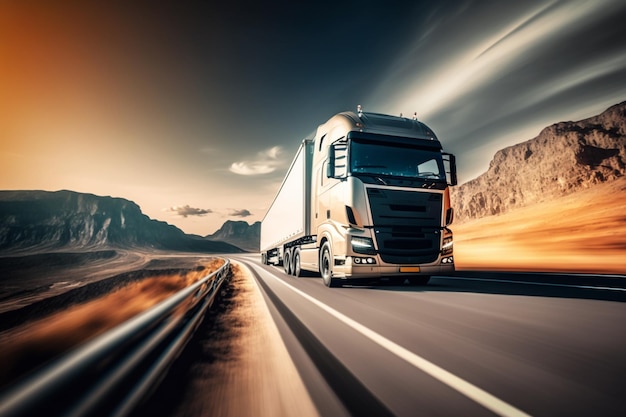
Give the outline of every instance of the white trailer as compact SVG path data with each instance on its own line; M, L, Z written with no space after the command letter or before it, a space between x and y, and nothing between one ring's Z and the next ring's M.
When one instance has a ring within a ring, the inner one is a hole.
M311 223L310 219L311 201L311 179L313 151L313 140L305 139L301 143L273 202L262 221L261 226L260 246L263 263L283 264L285 246L302 240L311 235Z

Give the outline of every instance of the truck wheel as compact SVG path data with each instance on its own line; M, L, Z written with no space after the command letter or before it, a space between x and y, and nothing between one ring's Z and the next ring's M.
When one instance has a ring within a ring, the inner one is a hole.
M297 248L296 248L293 253L293 257L292 274L296 277L300 277L301 275L300 253L300 250Z
M322 247L320 255L320 260L319 265L320 273L324 282L327 287L333 287L337 286L337 279L332 279L332 269L333 259L329 242L325 242Z
M288 275L292 274L291 273L291 253L288 249L284 254L283 264L285 273Z

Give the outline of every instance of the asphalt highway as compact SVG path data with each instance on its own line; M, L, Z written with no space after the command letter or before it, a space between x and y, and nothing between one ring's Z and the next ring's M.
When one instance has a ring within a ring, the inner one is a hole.
M286 275L281 268L262 265L258 256L238 255L231 257L248 268L261 291L288 351L320 415L329 416L365 415L424 416L591 416L626 416L626 276L608 276L491 272L460 273L454 276L433 277L427 286L391 285L326 288L319 277L294 277Z

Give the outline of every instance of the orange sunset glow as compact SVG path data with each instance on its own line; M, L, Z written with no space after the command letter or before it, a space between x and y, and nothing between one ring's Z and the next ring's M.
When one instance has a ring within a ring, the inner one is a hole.
M320 31L314 21L330 18L320 7L272 8L251 6L248 14L234 6L189 8L183 5L106 4L91 2L30 2L6 1L0 8L0 190L65 190L124 198L136 202L147 216L173 224L188 233L204 236L216 232L226 220L258 221L263 218L301 140L331 115L363 104L367 112L418 114L437 134L446 149L457 155L461 183L483 172L495 150L528 139L553 122L592 116L623 100L626 91L622 81L623 44L613 41L617 27L608 22L620 10L620 2L604 1L575 8L537 4L511 7L478 5L460 14L428 20L422 4L404 8L384 7L359 22L358 28L340 23L354 12L333 14L332 31ZM345 40L356 36L369 52L345 58ZM601 28L599 43L587 44L589 26ZM559 45L578 45L574 54ZM178 207L191 207L192 216L180 211ZM450 90L450 84L464 87Z
M626 416L626 361L626 75L626 0L477 0L358 2L231 1L207 2L0 0L0 416L209 416L304 417L485 415L516 416Z
M168 208L188 204L216 207L206 190L211 189L221 194L228 184L214 182L211 166L203 149L212 149L201 126L187 121L183 103L189 103L181 91L187 83L184 52L178 52L168 46L167 28L147 21L138 22L133 15L103 7L85 5L74 7L54 3L43 6L14 4L0 6L0 97L0 189L70 190L134 199L151 218L165 217L168 222L182 221L188 230L207 235L223 223L228 212L244 205L238 193L220 209L220 217L189 218L177 217ZM183 139L188 146L180 146Z

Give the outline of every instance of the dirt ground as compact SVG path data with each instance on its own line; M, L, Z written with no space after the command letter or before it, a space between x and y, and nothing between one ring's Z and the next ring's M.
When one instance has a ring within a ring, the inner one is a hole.
M273 322L259 288L246 268L233 262L232 276L223 288L220 297L212 307L209 315L157 391L140 414L159 416L254 416L258 417L291 416L307 417L318 415L308 394Z
M317 416L317 412L280 337L259 288L246 268L234 262L230 278L223 284L220 294L201 325L155 394L146 404L139 415L166 416L209 415L214 416L234 416L251 415L262 417L282 415ZM152 262L151 267L196 266L184 272L173 272L147 276L130 282L111 292L11 328L0 333L0 387L9 385L18 377L70 349L90 339L150 307L218 267L222 259L212 259L199 265L197 259L166 260L158 265ZM54 302L52 298L38 303ZM89 285L82 290L89 291Z
M0 388L28 372L139 314L216 270L224 263L222 258L192 258L183 263L188 267L181 269L156 269L136 271L134 273L117 275L109 280L103 280L74 289L62 294L40 300L31 306L0 314L3 324L0 334ZM183 264L179 258L166 266L179 266ZM114 281L105 285L106 281Z
M454 250L457 269L488 269L559 272L626 274L626 178L605 184L555 200L518 209L509 213L451 225L455 237Z

